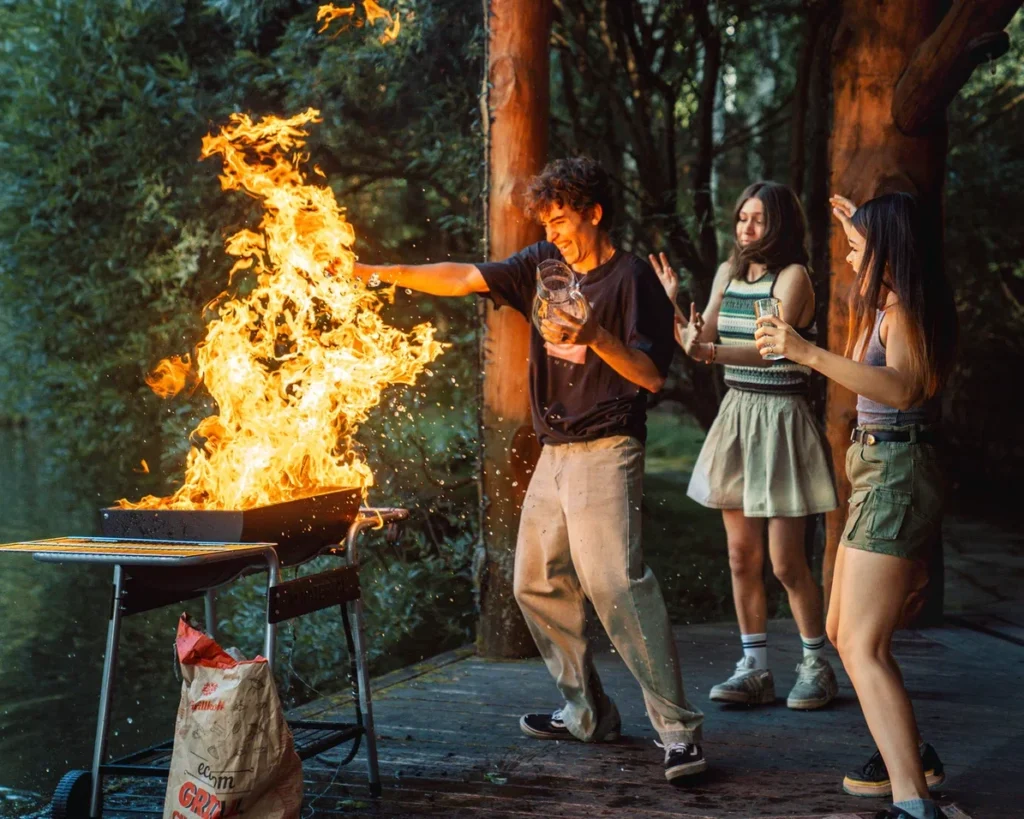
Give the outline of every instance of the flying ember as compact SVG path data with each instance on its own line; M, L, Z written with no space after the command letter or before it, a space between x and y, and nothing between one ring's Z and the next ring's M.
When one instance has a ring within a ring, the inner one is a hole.
M140 502L119 501L124 508L242 509L286 501L328 489L372 486L372 472L352 446L352 437L390 384L410 384L443 350L430 324L421 324L407 333L386 324L379 313L394 289L371 291L352 274L354 232L329 187L309 183L300 167L309 123L318 121L319 111L310 109L287 120L271 116L255 122L244 114L232 114L229 125L203 139L202 158L220 155L225 170L219 180L225 190L241 190L264 203L264 215L257 231L242 229L227 240L226 251L237 258L228 279L232 284L241 270L255 278L254 288L223 293L207 307L217 312L193 358L177 356L160 363L147 380L156 393L167 398L201 381L217 403L218 413L202 420L194 431L183 486L169 498L145 497Z

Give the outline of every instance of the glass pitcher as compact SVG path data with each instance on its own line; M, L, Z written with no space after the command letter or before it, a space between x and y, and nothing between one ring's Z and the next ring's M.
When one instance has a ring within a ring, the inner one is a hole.
M569 327L553 308L557 308L581 322L586 322L590 315L590 306L580 289L577 276L571 268L559 260L550 259L542 262L537 269L537 289L532 308L532 319L534 324L548 342L558 343L562 339L558 337L553 338L545 337L542 322L546 320L560 327Z

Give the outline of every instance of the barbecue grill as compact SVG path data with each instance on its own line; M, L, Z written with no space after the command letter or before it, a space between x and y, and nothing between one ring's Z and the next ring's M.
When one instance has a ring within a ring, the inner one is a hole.
M30 552L38 561L56 563L99 563L113 566L113 602L109 621L92 768L66 773L55 791L51 810L54 818L102 815L102 776L168 776L173 741L164 742L108 763L105 758L122 617L205 595L206 630L216 637L216 588L245 574L267 570L268 580L263 654L274 668L277 623L335 605L339 606L349 651L355 722L289 721L299 756L304 760L349 740L353 744L343 764L352 761L365 737L370 791L376 797L380 790L359 586L357 544L359 534L368 527L387 527L390 535L398 522L408 517L407 510L360 508L361 490L342 489L244 511L200 510L102 509L100 514L103 537L69 537L1 545L0 552ZM281 567L298 565L324 553L341 558L341 566L283 582L280 576Z

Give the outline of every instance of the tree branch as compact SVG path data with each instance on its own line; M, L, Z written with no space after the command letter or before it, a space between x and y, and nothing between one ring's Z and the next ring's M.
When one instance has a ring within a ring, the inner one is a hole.
M915 51L896 86L892 104L893 119L900 131L909 136L918 135L926 131L940 118L978 65L986 60L1000 56L1008 50L1009 38L1003 30L1022 4L1022 0L956 0L936 29Z

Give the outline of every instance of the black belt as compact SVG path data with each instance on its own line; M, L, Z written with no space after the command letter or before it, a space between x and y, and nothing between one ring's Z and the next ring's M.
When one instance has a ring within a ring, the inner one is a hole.
M932 444L938 441L938 431L933 429L883 430L870 430L857 427L851 431L851 442L870 445L883 442L911 442Z

